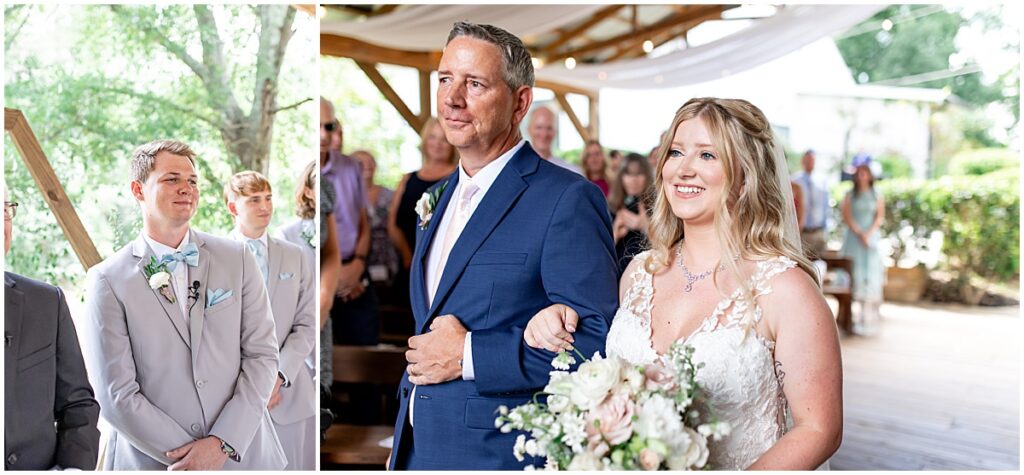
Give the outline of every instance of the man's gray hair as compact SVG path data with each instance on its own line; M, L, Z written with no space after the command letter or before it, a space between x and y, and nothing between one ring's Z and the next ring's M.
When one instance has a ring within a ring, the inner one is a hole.
M460 21L455 23L449 35L446 45L458 37L465 36L485 41L495 45L501 50L503 61L503 76L505 81L514 93L521 86L534 86L534 69L530 54L521 39L505 30L491 25Z

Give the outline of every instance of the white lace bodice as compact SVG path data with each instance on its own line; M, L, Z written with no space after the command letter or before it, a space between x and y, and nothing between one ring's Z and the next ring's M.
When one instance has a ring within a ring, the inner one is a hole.
M694 363L703 365L696 377L717 418L730 423L732 433L718 442L710 441L710 464L716 470L742 470L749 466L784 434L789 426L788 409L782 389L782 372L777 370L774 357L774 342L758 334L753 327L761 320L761 308L741 298L741 290L737 289L733 295L721 301L695 332L683 341L694 348ZM630 274L633 280L613 321L606 344L607 355L615 355L635 364L649 364L660 357L653 348L651 337L651 313L654 290L653 277L640 265ZM771 292L769 279L797 264L784 256L759 262L749 285L756 298ZM644 260L648 253L642 253L634 258Z

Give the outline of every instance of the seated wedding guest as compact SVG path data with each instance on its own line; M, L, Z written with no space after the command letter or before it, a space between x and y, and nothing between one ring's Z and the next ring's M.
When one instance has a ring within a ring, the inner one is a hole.
M4 316L5 322L5 431L4 444L5 470L59 470L66 469L93 470L96 466L100 433L97 428L100 409L88 380L74 323L70 315L63 291L57 287L10 272L4 272L5 296ZM4 246L6 256L12 244L13 222L19 203L9 201L4 188Z
M337 198L333 210L342 262L337 286L336 299L331 311L334 344L349 345L377 345L379 338L378 298L369 283L366 265L370 247L370 230L361 165L354 159L340 152L343 142L338 141L336 149L332 145L332 134L341 130L342 125L336 117L333 103L321 97L321 142L320 165L321 176L333 187Z
M557 118L553 111L546 107L542 106L535 109L532 113L529 120L527 128L531 145L540 156L554 164L579 174L582 174L579 168L554 155L552 148L553 141L557 134Z
M359 161L362 167L364 186L367 196L367 209L371 230L371 248L368 258L367 266L371 282L377 287L379 299L383 302L389 302L393 300L395 278L401 264L398 253L391 240L388 233L388 214L395 191L375 183L374 178L377 167L375 157L366 150L352 152L351 156ZM408 289L399 289L404 293L408 293Z
M130 164L130 190L142 211L142 230L137 238L88 271L84 305L86 312L82 332L83 353L104 421L110 425L102 467L106 470L279 470L288 465L267 406L279 376L278 342L270 302L259 264L244 244L191 229L190 222L197 210L200 189L195 154L187 144L172 140L159 140L140 146L133 152Z
M607 163L603 149L596 139L587 141L581 161L581 166L585 177L599 187L606 198L608 197L610 190L607 169Z
M315 456L317 451L316 404L312 376L303 362L315 347L317 329L314 303L315 285L315 270L308 262L300 246L269 236L267 232L273 212L272 187L264 176L253 170L234 174L224 186L224 200L229 212L233 217L236 226L230 237L244 244L256 259L269 295L279 346L278 376L268 404L277 434L287 459L285 470L316 470Z
M390 212L391 237L399 252L404 268L409 268L415 247L416 228L418 221L416 210L416 204L427 189L450 175L455 169L458 158L455 149L446 139L439 123L436 118L429 118L421 131L421 141L422 165L420 169L404 176L396 189Z
M639 154L631 153L623 160L621 168L614 181L609 201L609 207L613 217L613 237L616 247L616 257L619 268L619 278L633 257L647 248L647 229L649 222L648 205L653 182L653 175L646 158Z

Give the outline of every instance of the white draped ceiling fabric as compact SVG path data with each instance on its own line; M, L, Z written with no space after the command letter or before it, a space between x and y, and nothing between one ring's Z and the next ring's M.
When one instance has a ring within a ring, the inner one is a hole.
M579 65L570 71L560 64L548 65L537 70L536 78L596 91L602 88L645 89L684 86L721 78L763 64L809 44L822 37L848 29L879 11L885 5L786 5L773 16L753 21L747 28L709 43L672 52L656 58L645 57L594 65ZM453 23L462 20L496 25L519 36L529 43L531 38L580 21L607 5L418 5L361 21L344 21L322 22L321 33L340 35L391 48L419 52L440 50Z

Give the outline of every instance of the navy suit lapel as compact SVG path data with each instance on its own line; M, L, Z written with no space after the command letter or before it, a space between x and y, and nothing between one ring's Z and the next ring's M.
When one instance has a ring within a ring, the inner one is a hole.
M437 203L425 230L417 229L417 236L410 274L410 291L414 315L425 319L428 305L425 277L426 258L432 241L449 202L458 183L459 176L458 169L452 174L441 182L445 188Z
M536 170L539 158L529 145L525 144L503 169L474 212L451 250L431 306L426 319L421 323L420 333L424 331L428 323L438 310L439 306L451 291L456 280L461 275L472 256L515 204L520 196L528 186L523 176Z

